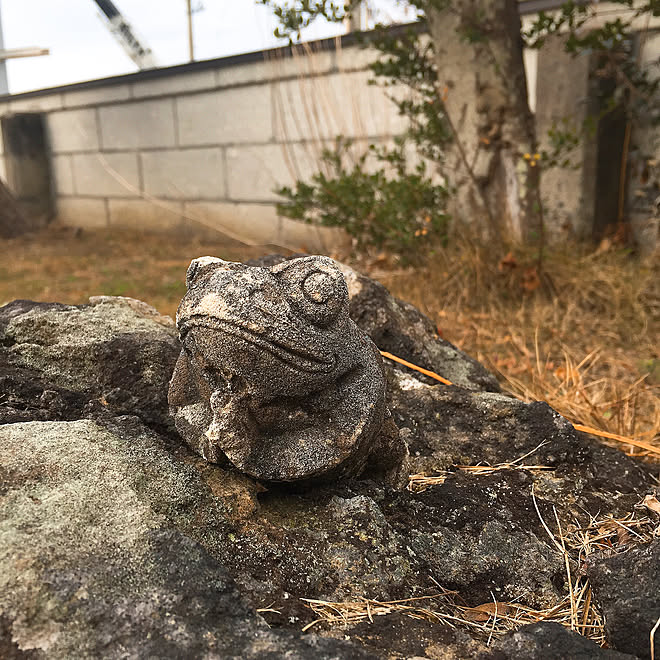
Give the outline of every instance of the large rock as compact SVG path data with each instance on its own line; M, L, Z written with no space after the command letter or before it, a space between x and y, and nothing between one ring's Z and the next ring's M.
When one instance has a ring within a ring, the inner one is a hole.
M199 507L209 506L209 494L195 482L195 471L184 463L178 464L151 433L132 421L119 419L111 431L91 421L18 423L0 427L3 494L0 504L0 615L5 622L4 657L93 658L196 657L229 658L318 658L370 657L360 649L340 641L296 636L286 632L273 632L238 591L228 571L187 535L168 526L172 522L189 526Z
M639 500L641 484L650 482L648 472L638 463L621 452L600 444L577 432L567 420L543 402L525 403L503 394L471 391L456 387L430 386L413 376L391 369L388 381L388 404L393 412L394 421L409 444L411 471L428 474L445 470L455 465L508 464L524 457L523 464L545 466L546 470L536 472L533 479L537 494L552 501L560 500L558 510L569 524L584 516L585 511L624 515L632 510Z
M559 624L551 622L541 622L524 626L494 644L492 652L480 656L479 660L630 660L634 660L634 656L608 649L603 649L592 641L575 632L571 631Z
M595 596L602 607L606 622L606 630L608 641L614 648L645 659L651 657L650 646L650 633L660 618L660 541L655 541L648 546L630 550L624 553L605 559L594 556L588 562L588 574ZM655 637L655 658L660 654L660 631L656 630Z
M515 598L535 608L553 605L566 594L564 559L550 542L539 516L553 527L555 509L562 523L587 523L590 515L629 513L653 481L635 460L581 435L545 404L525 404L500 394L435 385L386 363L388 404L411 449L412 472L447 471L446 480L422 492L394 491L379 481L360 478L312 488L266 487L228 467L210 464L189 450L166 423L166 384L180 348L171 324L135 301L105 299L83 307L16 302L0 310L0 655L11 657L368 657L480 657L487 638L433 623L393 615L334 628L317 624L314 637L300 632L315 616L301 598L354 602L365 597L386 600L429 595L441 586L456 590L462 603L473 606ZM505 468L484 476L457 470L455 464L509 463L530 452L524 463L545 465L544 472ZM538 632L526 646L560 654L570 648L561 634ZM498 652L512 658L516 642Z
M90 299L89 305L74 306L18 300L0 308L0 364L6 365L0 372L0 389L5 397L0 415L0 422L40 419L74 419L85 414L84 409L106 409L113 414L133 413L157 428L165 429L171 426L167 404L167 387L180 349L173 321L143 302L128 298L100 296Z

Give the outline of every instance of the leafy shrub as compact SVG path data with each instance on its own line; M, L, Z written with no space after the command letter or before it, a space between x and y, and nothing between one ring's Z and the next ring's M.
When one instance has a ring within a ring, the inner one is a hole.
M411 169L406 163L403 140L396 142L393 149L373 146L351 164L350 152L351 142L338 137L334 150L323 150L321 171L315 174L309 184L298 180L294 189L285 186L277 192L288 200L278 204L278 212L287 217L326 227L340 227L355 239L356 248L363 253L373 248L386 250L399 255L404 262L420 261L447 233L447 217L443 210L447 200L447 188L430 180L425 162L421 161ZM371 158L375 163L375 167L368 167Z
M402 140L396 141L393 148L370 146L369 150L351 163L350 141L338 137L334 150L323 150L321 171L313 175L310 183L298 181L293 189L284 186L277 192L288 200L278 204L278 212L287 217L322 226L340 227L355 239L357 249L363 253L371 248L382 249L399 255L404 262L421 261L438 242L446 239L448 218L444 211L448 195L446 187L431 180L424 160L412 167L406 164L405 145ZM369 166L372 158L376 166Z

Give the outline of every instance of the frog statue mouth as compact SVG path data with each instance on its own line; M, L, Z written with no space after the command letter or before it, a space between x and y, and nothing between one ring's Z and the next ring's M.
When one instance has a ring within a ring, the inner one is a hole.
M241 340L259 352L266 352L274 357L280 362L298 372L315 375L330 375L336 371L339 361L339 357L336 353L314 354L282 340L266 336L266 331L254 331L243 324L225 319L218 319L196 314L181 324L180 331L181 342L185 344L185 339L189 332L195 328L207 328L217 335L218 345L222 344L222 337L230 337L234 340Z

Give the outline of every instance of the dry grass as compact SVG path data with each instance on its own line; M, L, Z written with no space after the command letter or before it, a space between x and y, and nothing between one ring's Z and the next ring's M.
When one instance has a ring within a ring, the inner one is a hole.
M605 642L602 617L596 609L591 598L591 589L584 583L572 599L568 596L552 608L537 610L515 602L504 603L494 601L471 607L458 603L455 592L441 591L427 596L386 602L364 599L354 601L338 602L304 599L318 617L303 629L307 630L321 623L332 626L350 624L368 620L373 622L374 617L396 613L453 627L464 628L488 642L524 625L542 621L553 621L572 628L601 645ZM578 624L572 626L571 621L577 617Z
M540 448L546 444L545 441L529 452L510 462L498 464L494 466L486 465L454 465L453 469L469 473L475 475L486 475L503 470L515 470L536 471L551 470L551 467L542 465L531 465L523 463L524 459L532 455ZM434 475L416 474L409 475L407 489L413 492L422 492L433 486L443 484L450 475L450 471L446 471Z
M247 247L213 235L208 238L188 237L181 235L146 234L134 231L109 231L83 232L54 227L37 234L10 240L0 240L0 305L18 298L79 304L87 302L89 296L102 294L127 296L145 300L165 314L174 316L178 303L185 292L185 272L192 258L204 255L213 255L232 260L246 259L277 251L274 247Z
M438 254L433 262L420 272L380 268L378 278L396 295L412 302L437 323L441 335L479 360L500 377L503 387L524 400L544 400L574 422L660 447L660 264L657 258L641 263L619 248L588 253L572 247L547 252L540 277L532 254L506 254L467 242ZM628 454L649 455L647 451L627 445Z

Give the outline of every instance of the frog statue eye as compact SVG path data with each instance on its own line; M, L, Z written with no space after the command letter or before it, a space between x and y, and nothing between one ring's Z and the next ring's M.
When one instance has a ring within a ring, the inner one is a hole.
M284 262L272 268L272 272L282 281L286 293L298 311L309 321L318 326L325 327L329 325L335 320L342 310L347 310L348 304L348 292L344 277L331 258L313 256L300 258Z

